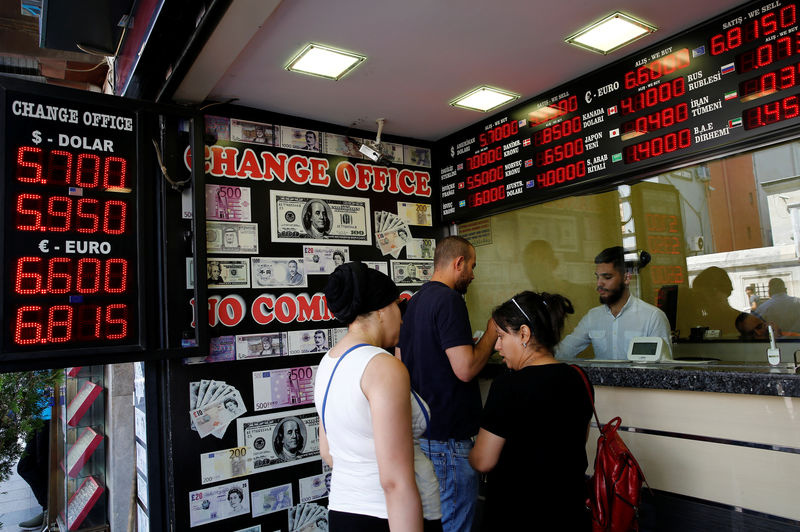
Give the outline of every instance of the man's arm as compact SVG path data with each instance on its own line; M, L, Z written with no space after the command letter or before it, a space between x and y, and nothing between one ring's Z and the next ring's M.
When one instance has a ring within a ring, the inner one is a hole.
M555 348L555 356L559 359L569 359L577 357L591 342L588 332L588 312L580 321L573 331L563 339Z
M464 382L469 382L481 371L486 364L490 355L494 350L494 346L497 339L497 333L494 321L490 318L487 322L485 333L475 345L463 345L451 347L445 350L452 368L458 379Z

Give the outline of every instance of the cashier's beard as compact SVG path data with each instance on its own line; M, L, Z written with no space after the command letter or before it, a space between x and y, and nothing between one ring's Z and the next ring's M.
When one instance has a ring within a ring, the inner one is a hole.
M599 300L601 304L612 305L621 299L624 293L625 287L624 283L620 282L614 287L606 289L597 288L599 295Z

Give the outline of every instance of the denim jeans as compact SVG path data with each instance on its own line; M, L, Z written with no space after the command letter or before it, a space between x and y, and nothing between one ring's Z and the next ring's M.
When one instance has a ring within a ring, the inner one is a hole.
M473 446L473 440L457 440L451 439L446 441L430 440L422 438L419 443L423 451L432 461L439 482L442 516L442 524L444 532L470 532L475 514L477 503L479 478L477 473L470 465L468 461L468 455Z

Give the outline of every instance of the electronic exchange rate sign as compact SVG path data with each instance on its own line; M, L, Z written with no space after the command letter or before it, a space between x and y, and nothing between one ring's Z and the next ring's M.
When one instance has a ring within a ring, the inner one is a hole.
M470 219L586 190L590 186L622 180L718 153L729 152L783 135L800 124L800 5L796 2L752 2L695 28L614 63L444 139L439 155L443 221L454 221Z
M139 346L138 260L135 113L123 109L7 90L4 94L3 231L2 351L4 355L81 349L111 351Z

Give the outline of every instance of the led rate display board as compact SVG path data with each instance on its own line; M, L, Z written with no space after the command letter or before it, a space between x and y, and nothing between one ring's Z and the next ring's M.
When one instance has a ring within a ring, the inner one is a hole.
M669 39L493 117L440 141L438 159L440 166L442 211L444 221L464 221L569 194L607 182L612 182L761 142L765 136L780 136L800 122L800 6L794 2L753 2L674 38Z
M135 113L130 110L9 89L2 92L4 149L2 199L3 210L2 253L2 349L3 355L81 350L98 351L136 350L140 345L139 255L137 223L137 172Z

